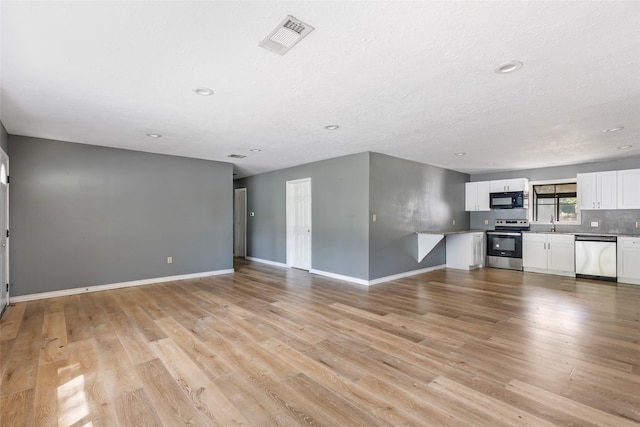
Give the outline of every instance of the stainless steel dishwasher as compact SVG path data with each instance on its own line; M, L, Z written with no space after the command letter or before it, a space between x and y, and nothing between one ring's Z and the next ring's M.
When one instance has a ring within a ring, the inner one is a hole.
M582 235L575 235L575 255L576 277L613 281L617 281L617 236Z

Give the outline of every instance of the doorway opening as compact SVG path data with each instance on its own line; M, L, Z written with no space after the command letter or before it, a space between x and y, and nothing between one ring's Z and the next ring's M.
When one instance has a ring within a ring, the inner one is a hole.
M246 211L247 197L246 188L234 189L234 257L246 257Z

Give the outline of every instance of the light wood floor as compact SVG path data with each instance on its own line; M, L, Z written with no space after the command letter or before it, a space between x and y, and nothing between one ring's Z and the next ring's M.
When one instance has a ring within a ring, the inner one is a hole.
M368 289L298 271L240 261L235 274L22 303L11 306L0 324L1 363L0 426L61 426L226 425L423 426L450 425L473 426L520 425L626 426L640 424L640 287L492 269L468 272L447 269L415 276Z

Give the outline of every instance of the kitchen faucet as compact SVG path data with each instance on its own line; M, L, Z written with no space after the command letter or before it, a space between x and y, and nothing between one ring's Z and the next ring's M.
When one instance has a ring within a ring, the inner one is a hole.
M551 223L551 232L555 232L556 230L555 231L555 226L554 217L552 213L550 221Z

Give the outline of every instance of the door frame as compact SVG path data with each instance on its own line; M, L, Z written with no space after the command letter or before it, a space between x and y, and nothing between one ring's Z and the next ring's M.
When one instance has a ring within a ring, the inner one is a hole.
M5 160L6 164L6 176L7 174L5 211L6 219L6 230L0 230L0 233L6 233L6 245L4 249L6 255L4 268L6 272L6 283L0 283L0 285L4 290L6 286L6 304L0 308L0 319L10 304L10 273L9 269L10 265L9 260L10 249L9 244L10 237L9 236L9 195L10 188L9 183L9 156L4 150L0 148L0 163Z
M309 243L309 271L312 267L311 259L312 253L312 227L313 221L311 212L312 204L312 196L311 177L286 181L286 210L285 214L286 244L286 265L291 268L293 263L293 251L295 244L293 229L293 223L292 219L295 216L293 200L293 186L304 183L308 183L310 192L309 209L310 220Z
M234 190L234 242L233 253L234 257L241 257L246 258L247 250L247 188L238 188ZM240 227L243 231L243 253L238 253L237 242L238 228ZM244 216L241 218L238 217L237 204L238 196L242 194L241 199L244 205Z

